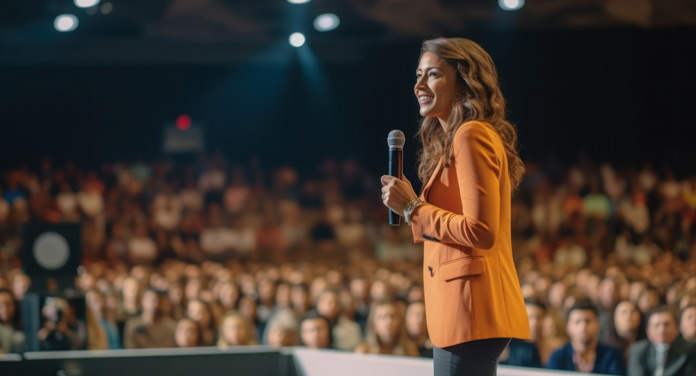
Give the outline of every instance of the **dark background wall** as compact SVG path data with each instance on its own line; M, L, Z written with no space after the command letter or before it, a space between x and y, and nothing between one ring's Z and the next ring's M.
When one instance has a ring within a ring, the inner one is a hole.
M237 161L256 154L269 164L291 164L301 169L324 157L353 155L381 174L386 167L386 134L392 129L403 129L408 136L415 136L419 117L412 89L421 40L413 39L392 43L378 42L365 46L359 59L343 62L314 53L314 64L308 64L302 52L288 49L286 58L216 64L3 63L0 69L0 163L4 167L33 162L45 155L60 161L70 159L86 166L95 161L132 160L138 157L153 158L161 156L162 128L181 114L187 114L205 127L209 150L220 149ZM582 150L597 161L606 160L628 165L649 161L659 164L668 163L678 171L693 172L696 156L692 150L696 123L692 114L696 96L695 28L671 28L651 29L616 28L584 30L477 30L464 35L478 41L495 58L509 106L510 118L518 126L523 157L540 160L551 156L574 161ZM415 162L416 138L407 139L407 171Z

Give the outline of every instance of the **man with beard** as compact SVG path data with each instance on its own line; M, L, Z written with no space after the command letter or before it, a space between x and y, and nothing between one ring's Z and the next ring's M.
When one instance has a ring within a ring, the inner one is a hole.
M617 349L599 342L599 335L600 327L597 309L589 302L578 302L570 308L567 315L566 330L570 339L569 343L557 350L551 356L546 368L561 370L617 375L625 375L625 364L621 352Z

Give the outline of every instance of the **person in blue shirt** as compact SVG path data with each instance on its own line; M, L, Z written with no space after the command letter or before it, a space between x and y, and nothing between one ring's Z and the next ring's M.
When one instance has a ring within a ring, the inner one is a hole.
M591 302L581 301L572 306L567 314L566 329L570 341L564 346L552 353L546 368L561 370L614 375L625 375L626 367L621 351L611 346L604 344L599 341L600 324L597 309Z

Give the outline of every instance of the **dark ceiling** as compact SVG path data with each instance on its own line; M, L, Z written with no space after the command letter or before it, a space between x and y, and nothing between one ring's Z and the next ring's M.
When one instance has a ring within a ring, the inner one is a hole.
M192 63L248 60L266 51L266 58L275 59L271 49L287 42L287 36L294 31L305 32L311 46L325 58L337 61L359 60L363 46L443 35L465 35L473 30L547 30L551 29L652 28L691 27L696 25L696 0L529 0L521 10L510 12L501 10L497 0L313 0L306 4L294 5L281 0L110 0L114 10L104 15L99 10L107 1L90 10L77 9L71 0L2 0L0 4L0 63L52 63L57 62L102 63L160 63L165 62ZM52 24L55 15L67 12L75 13L80 18L80 27L74 32L63 35L54 31ZM327 34L313 31L312 22L315 16L326 12L336 13L341 19L341 27Z

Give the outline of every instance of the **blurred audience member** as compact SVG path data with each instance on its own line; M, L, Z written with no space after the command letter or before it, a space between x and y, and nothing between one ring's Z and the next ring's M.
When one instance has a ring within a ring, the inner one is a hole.
M628 300L625 300L618 303L613 310L613 319L609 324L608 334L606 338L606 343L615 347L621 350L625 360L628 359L630 346L636 342L645 338L645 327L643 323L642 315L638 309L636 304Z
M196 347L202 345L202 332L197 322L188 318L183 318L177 322L175 330L175 343L177 347Z
M628 372L630 376L652 375L665 376L691 376L696 375L696 353L693 348L679 336L676 313L666 306L660 306L651 310L647 315L647 338L638 342L631 347Z
M88 291L85 297L86 299L87 306L98 327L94 328L103 332L105 349L118 349L122 348L118 331L116 324L107 316L106 309L107 309L105 300L102 294L95 289ZM90 347L90 349L95 349L94 347Z
M599 342L599 319L597 309L589 302L578 302L569 309L566 328L570 339L569 343L552 354L546 368L561 370L618 375L625 375L625 366L623 358L619 350Z
M336 349L348 351L355 348L360 342L362 337L360 328L358 324L342 314L342 310L339 298L339 294L336 290L326 289L319 294L316 310L330 321L333 341L331 347Z
M222 317L220 324L220 328L218 332L218 337L217 346L222 349L232 346L240 346L255 345L259 343L255 338L255 330L246 317L234 311L230 311Z
M25 338L20 325L20 319L17 304L11 291L5 288L0 288L0 353L20 353L24 351Z
M217 326L216 326L213 314L209 304L200 299L193 299L188 302L187 309L187 318L189 318L198 324L202 333L200 341L203 346L213 346L216 341Z
M692 345L696 347L696 305L689 305L681 311L680 320L680 331L683 339Z
M416 301L409 304L406 310L405 321L406 330L410 340L414 342L417 345L420 356L429 358L433 357L433 345L429 338L426 322L425 309L424 301Z
M163 309L165 296L163 292L150 288L143 293L142 302L142 312L139 316L129 319L124 328L124 348L151 348L174 347L175 343L174 333L176 325L175 321L164 314Z
M366 340L356 347L355 351L359 353L386 354L409 356L419 356L417 345L409 339L403 324L403 316L400 312L398 306L392 301L387 300L379 302L374 302L370 314L368 318Z
M299 344L298 323L291 310L282 310L273 315L268 322L264 338L264 343L272 347L280 347L295 346Z
M329 321L327 318L321 315L315 310L311 310L303 316L300 322L300 344L309 348L317 349L330 348L331 342L331 333Z

